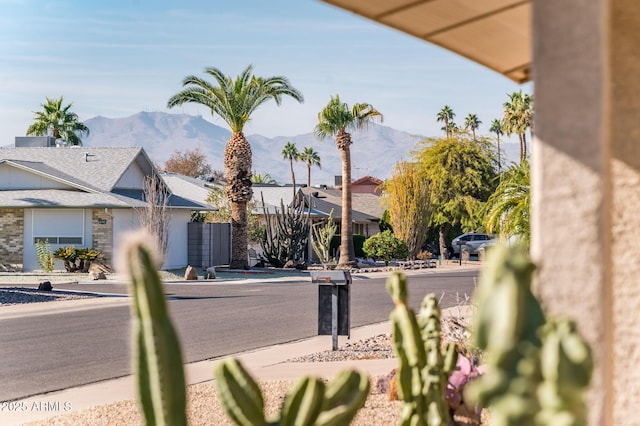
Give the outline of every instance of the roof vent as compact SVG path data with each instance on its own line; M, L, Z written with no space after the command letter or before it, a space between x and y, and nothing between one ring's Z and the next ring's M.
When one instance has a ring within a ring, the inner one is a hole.
M319 192L317 191L313 191L312 194L313 197L318 198L319 196Z

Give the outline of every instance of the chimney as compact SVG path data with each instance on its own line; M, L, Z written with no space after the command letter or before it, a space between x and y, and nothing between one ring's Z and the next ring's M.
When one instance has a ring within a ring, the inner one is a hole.
M56 139L51 136L26 136L22 137L17 135L15 138L15 147L56 147Z
M341 175L339 176L335 176L335 180L334 185L337 186L341 186L342 184L342 177Z

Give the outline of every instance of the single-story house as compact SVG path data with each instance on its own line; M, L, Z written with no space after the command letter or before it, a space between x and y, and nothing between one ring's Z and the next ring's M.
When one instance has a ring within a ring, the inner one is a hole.
M28 138L28 146L22 146L16 137L16 147L0 148L0 268L29 271L39 269L35 244L39 240L47 240L53 250L61 246L69 245L97 248L105 254L105 263L110 265L120 246L123 234L140 227L139 212L145 205L143 188L146 177L159 176L153 163L141 147L55 147L50 137ZM187 266L187 227L193 210L209 210L213 208L172 193L164 182L160 179L169 196L168 204L171 215L168 252L163 267L167 269ZM56 263L56 270L62 267L61 263Z

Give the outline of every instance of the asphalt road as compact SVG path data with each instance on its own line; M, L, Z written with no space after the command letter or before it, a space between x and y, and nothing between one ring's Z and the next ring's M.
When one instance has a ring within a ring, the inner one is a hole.
M0 401L6 401L131 374L129 344L129 306L120 305L83 310L0 320ZM297 281L248 284L176 284L166 285L170 311L180 337L185 362L199 361L313 336L317 334L317 307L318 289L314 283ZM415 310L426 293L433 292L442 297L441 307L455 306L465 294L470 295L473 291L478 272L431 273L426 271L409 277L411 303ZM393 304L386 291L384 277L369 278L355 275L351 291L351 325L355 327L387 320ZM125 286L114 284L68 285L69 289L126 293ZM332 345L327 335L327 350ZM57 285L55 289L63 289L64 285Z

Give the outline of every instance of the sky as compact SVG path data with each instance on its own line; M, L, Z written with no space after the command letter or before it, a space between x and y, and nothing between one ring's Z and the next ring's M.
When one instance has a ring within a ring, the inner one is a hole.
M317 114L335 93L350 105L356 102L369 102L384 115L384 125L415 134L433 136L443 133L435 115L446 104L454 110L459 125L469 113L476 114L482 122L479 133L488 134L489 122L502 116L502 103L507 100L507 94L520 89L532 93L531 84L521 86L494 72L446 50L316 0L193 0L186 2L158 0L121 0L99 1L73 0L0 0L0 127L4 136L0 146L11 144L14 136L23 136L46 98L64 97L65 103L73 102L72 110L83 120L98 116L117 118L129 116L141 111L157 111L200 115L215 124L228 128L220 118L212 116L207 108L193 104L168 110L167 100L182 89L182 80L187 74L205 77L204 68L214 66L233 78L251 63L257 76L285 76L305 97L303 105L287 97L279 108L273 101L260 107L245 128L245 135L260 134L268 137L296 135L311 132L317 121Z

